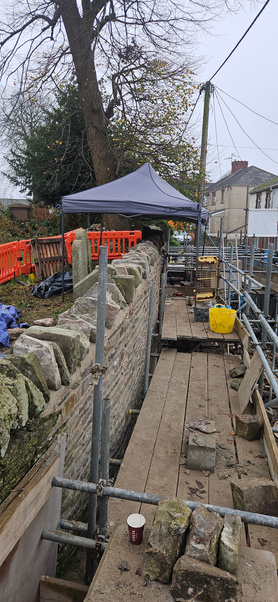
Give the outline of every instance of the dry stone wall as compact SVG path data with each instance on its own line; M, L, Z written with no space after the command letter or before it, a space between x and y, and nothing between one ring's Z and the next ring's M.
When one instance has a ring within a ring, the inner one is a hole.
M45 436L49 444L61 429L67 433L67 442L65 464L65 476L72 479L87 479L89 469L92 426L93 387L91 370L94 365L97 312L98 267L77 283L74 294L75 301L73 307L59 317L58 324L54 327L33 326L22 334L13 346L13 355L7 355L3 361L6 365L0 397L0 481L5 479L5 463L7 459L7 470L11 464L8 460L13 454L13 470L16 464L13 449L19 454L19 446L14 444L18 433L22 437L26 428L30 442L30 423L39 424L41 437L45 426ZM153 320L154 329L158 316L161 258L153 243L145 242L136 246L121 260L114 261L108 267L104 364L108 368L103 378L103 395L111 400L111 410L110 455L116 457L122 445L128 427L134 418L129 416L128 409L139 406L143 391L150 289L155 282L155 308ZM64 491L63 496L63 516L75 517L86 503L86 496L75 492ZM12 386L11 379L15 380L15 372L19 379L17 388ZM19 400L20 385L24 392L24 402ZM37 459L38 454L35 447L33 461ZM42 449L41 440L36 449ZM11 481L14 487L16 477ZM24 475L19 474L17 481Z

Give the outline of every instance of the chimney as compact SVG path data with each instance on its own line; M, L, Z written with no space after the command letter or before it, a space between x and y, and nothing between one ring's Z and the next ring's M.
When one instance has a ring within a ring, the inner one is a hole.
M232 170L231 175L232 175L237 171L242 169L246 169L248 166L248 161L232 161Z

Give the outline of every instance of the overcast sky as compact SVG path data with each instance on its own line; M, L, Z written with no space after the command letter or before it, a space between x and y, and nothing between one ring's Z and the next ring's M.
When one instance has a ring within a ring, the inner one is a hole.
M262 116L278 124L278 88L277 65L277 46L278 0L271 0L244 39L228 61L214 78L211 78L248 28L262 7L259 3L255 9L242 11L236 15L231 15L213 26L214 36L204 36L198 46L206 61L201 73L202 82L212 79L212 83L216 88L210 107L208 168L211 174L211 179L215 181L230 171L231 159L247 160L249 165L253 165L278 175L278 126L261 118L227 96L228 94ZM196 108L201 128L204 93ZM245 1L246 6L250 3Z
M262 116L278 124L278 102L277 47L278 0L271 0L235 52L214 78L212 76L226 58L250 25L264 3L260 3L254 8L250 8L250 0L244 0L246 8L235 15L231 14L209 27L210 35L204 33L200 37L195 51L202 59L203 68L199 69L198 80L204 83L212 78L212 83L215 87L210 106L209 133L209 146L207 168L211 180L215 181L230 171L231 160L239 159L278 175L278 126L260 117L229 97L228 94ZM196 125L196 133L201 139L202 118L204 94L202 94L193 115ZM14 189L2 178L0 189L0 196L20 197L18 190Z

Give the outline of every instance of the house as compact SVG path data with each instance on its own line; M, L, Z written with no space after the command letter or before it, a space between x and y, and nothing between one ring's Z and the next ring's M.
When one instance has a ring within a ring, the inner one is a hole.
M268 248L268 242L276 242L276 248L277 246L278 214L278 178L277 176L269 180L252 189L249 195L248 230L251 236L254 228L258 236L257 243L258 247L263 248ZM274 236L270 235L274 233Z
M204 204L208 210L210 215L209 226L209 234L216 235L220 229L220 223L222 217L223 219L223 232L233 238L236 234L245 235L247 231L247 224L249 204L249 193L267 181L275 179L278 181L278 177L274 174L253 166L248 167L248 161L232 161L231 173L215 183L207 184L205 188L205 200Z
M250 193L250 198L249 209L278 209L278 176L264 182L258 186L253 189Z

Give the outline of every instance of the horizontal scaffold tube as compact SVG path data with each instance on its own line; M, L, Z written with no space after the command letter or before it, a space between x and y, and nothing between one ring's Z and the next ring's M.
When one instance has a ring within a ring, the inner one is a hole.
M266 373L273 388L276 398L278 397L278 386L277 381L268 362L266 357L263 352L259 344L259 342L256 336L248 319L244 313L242 317L244 323L255 345L260 358ZM276 403L277 403L277 399L273 399L265 404L265 408L270 407Z
M231 271L235 271L238 273L242 275L251 282L258 288L263 289L265 289L265 285L259 282L247 273L233 265L229 263L228 266L228 267Z
M271 340L275 343L276 347L278 347L278 337L274 331L269 324L267 320L264 316L262 311L258 308L249 294L245 291L241 291L235 286L225 278L221 276L222 280L228 284L234 291L241 295L245 298L257 317L264 327Z
M156 506L160 500L165 498L165 496L161 496L128 490L107 486L100 486L99 484L67 479L66 478L54 477L52 480L52 485L58 487L90 493L97 493L100 495L144 503L148 503ZM255 524L274 528L278 528L278 517L274 517L266 515L242 511L208 504L201 504L200 502L184 501L184 502L189 508L193 510L201 505L205 506L209 509L220 514L222 517L226 514L234 516L239 516L244 523Z
M55 542L63 544L67 544L85 548L93 550L97 549L103 551L104 551L106 546L107 546L107 542L99 542L95 540L62 532L58 530L49 531L45 529L42 532L41 538L46 540Z

